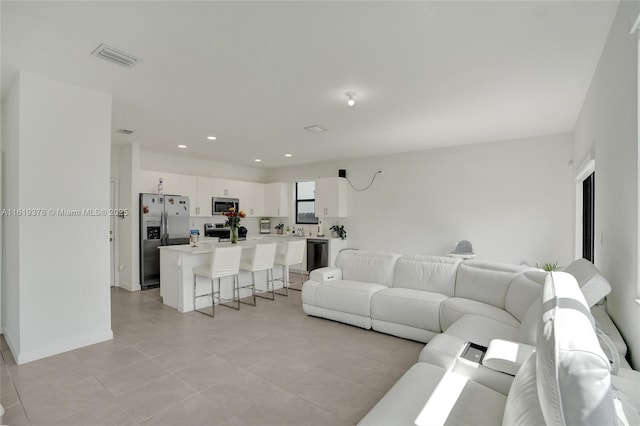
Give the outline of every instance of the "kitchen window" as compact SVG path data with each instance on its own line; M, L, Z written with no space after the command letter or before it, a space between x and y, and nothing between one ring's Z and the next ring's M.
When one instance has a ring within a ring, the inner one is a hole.
M303 181L296 183L296 224L318 224L318 219L315 214L315 181Z

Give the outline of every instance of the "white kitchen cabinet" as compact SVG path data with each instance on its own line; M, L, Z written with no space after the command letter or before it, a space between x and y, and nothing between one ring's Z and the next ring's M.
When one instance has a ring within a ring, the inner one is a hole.
M248 217L259 217L264 216L265 200L265 191L264 184L251 182L239 181L239 197L240 207Z
M138 192L143 193L158 193L159 178L163 179L164 194L181 195L181 175L173 173L145 170L139 170L139 179Z
M316 217L336 217L347 217L347 183L345 178L332 177L330 178L320 178L315 181L315 209Z
M289 196L289 184L285 183L270 183L265 185L264 198L265 213L264 216L271 217L288 217L289 203L290 203Z
M190 212L190 216L197 216L198 209L197 194L197 177L192 175L181 175L180 180L181 184L180 195L186 196L189 198Z
M239 198L239 181L223 179L216 178L212 178L212 197L222 197Z
M199 208L196 216L205 217L212 217L212 208L213 186L213 178L197 176L197 203Z

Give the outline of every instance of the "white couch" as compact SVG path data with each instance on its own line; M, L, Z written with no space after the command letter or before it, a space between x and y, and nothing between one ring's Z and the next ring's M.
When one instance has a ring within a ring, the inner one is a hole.
M638 420L633 405L619 398L614 405L614 392L618 396L618 391L612 392L609 361L601 349L593 326L594 321L584 297L572 275L559 272L547 275L542 296L536 303L539 311L535 351L527 357L505 392L501 392L492 387L474 380L461 372L426 362L419 362L409 369L391 389L360 422L360 426L385 425L526 425L599 425L632 424ZM483 364L476 364L476 368L481 368ZM495 371L496 376L505 375Z
M338 254L335 267L321 268L310 272L310 280L304 283L302 291L303 310L307 314L344 322L353 325L423 342L427 342L444 330L464 338L471 333L475 337L490 325L491 337L516 338L526 312L540 294L544 272L531 267L472 260L462 261L458 259L438 256L401 256L396 254L354 250L348 250ZM471 313L477 317L463 318Z
M302 290L303 308L305 313L427 343L418 360L362 421L362 425L442 424L524 425L535 424L594 424L610 420L611 407L608 369L610 361L620 358L623 369L613 378L620 388L626 390L627 402L633 401L640 379L624 360L627 349L622 338L604 308L595 304L610 292L609 283L592 264L584 260L577 260L565 268L566 272L550 274L530 267L435 256L401 256L396 254L353 250L340 253L335 266L312 271ZM611 353L606 356L595 338L594 325L610 338ZM553 398L537 398L540 386L562 389ZM470 345L477 345L483 357L467 359L463 356ZM629 412L633 422L640 424L640 411L633 409ZM552 320L557 317L562 319L559 334L549 334L559 323ZM604 406L595 406L588 395L596 395ZM571 375L581 372L584 366L588 374L577 378ZM575 400L571 394L577 390L582 399ZM637 402L630 402L625 407L638 407ZM556 358L563 362L553 366Z

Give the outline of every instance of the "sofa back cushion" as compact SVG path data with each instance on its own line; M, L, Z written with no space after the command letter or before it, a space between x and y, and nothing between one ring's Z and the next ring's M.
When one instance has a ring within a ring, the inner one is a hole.
M438 293L449 296L453 296L454 292L456 273L460 260L454 258L438 256L416 255L404 256L397 260L394 274L393 287L400 288L407 288Z
M572 275L562 272L552 272L547 278L543 289L541 322L538 329L536 360L536 379L538 396L546 425L614 425L616 419L610 384L609 363L598 342L593 324L594 322L585 299Z
M532 305L535 300L540 297L545 279L548 273L540 270L524 271L515 277L510 284L507 290L505 298L505 309L521 322L522 322L526 312Z
M585 259L577 259L562 270L574 276L584 296L589 307L594 306L600 300L609 294L611 290L609 282L602 276L597 268L592 263Z
M492 262L468 260L461 263L457 272L455 288L455 297L466 298L489 304L499 308L504 309L507 289L512 281L517 275L526 270L531 270L531 267L503 264Z
M367 251L361 250L346 250L339 253L335 262L335 266L342 269L342 279L356 281L382 284L390 288L393 280L395 265L400 255L391 253Z
M514 379L506 401L502 424L504 426L539 426L545 424L544 417L540 405L536 384L536 356L534 352L523 364L518 371Z

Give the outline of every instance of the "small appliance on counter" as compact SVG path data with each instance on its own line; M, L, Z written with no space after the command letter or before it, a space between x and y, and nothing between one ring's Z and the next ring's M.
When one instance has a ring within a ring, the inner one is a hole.
M191 229L190 238L190 243L192 247L196 247L198 246L200 231L197 229Z
M270 232L270 219L260 219L260 234L269 234Z

